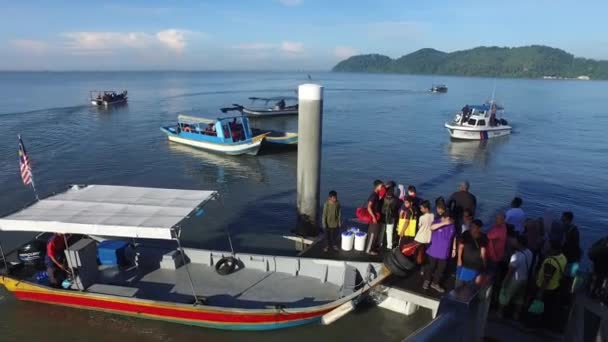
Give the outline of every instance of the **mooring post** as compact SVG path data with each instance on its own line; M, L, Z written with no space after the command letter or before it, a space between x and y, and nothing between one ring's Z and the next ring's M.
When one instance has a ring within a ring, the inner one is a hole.
M319 234L318 223L319 194L320 188L321 154L322 130L323 100L323 87L316 84L301 84L298 89L299 106L298 119L298 146L297 169L297 205L298 215L297 230L298 234L306 236L315 236Z

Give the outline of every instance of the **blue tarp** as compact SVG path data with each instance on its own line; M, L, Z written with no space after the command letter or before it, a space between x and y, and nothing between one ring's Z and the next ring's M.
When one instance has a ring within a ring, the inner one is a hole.
M469 108L474 109L478 111L488 111L491 109L491 105L489 104L483 104L481 105L469 105ZM497 110L503 110L504 108L498 105L497 106Z

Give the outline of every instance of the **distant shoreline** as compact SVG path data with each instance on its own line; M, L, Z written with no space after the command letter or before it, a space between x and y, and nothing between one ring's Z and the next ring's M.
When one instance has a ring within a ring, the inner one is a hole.
M608 61L588 59L575 56L559 49L538 45L520 47L480 47L448 53L429 48L422 49L395 59L384 55L376 54L355 55L344 60L335 65L332 71L341 72L389 73L420 75L441 75L483 77L546 79L608 80Z

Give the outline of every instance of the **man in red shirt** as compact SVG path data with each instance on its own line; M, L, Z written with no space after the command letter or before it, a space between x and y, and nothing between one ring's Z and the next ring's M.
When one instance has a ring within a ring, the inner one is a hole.
M46 256L45 260L47 268L47 273L49 278L49 282L51 286L59 287L69 272L67 267L65 264L65 256L64 252L66 247L64 234L55 233L49 240L46 247Z

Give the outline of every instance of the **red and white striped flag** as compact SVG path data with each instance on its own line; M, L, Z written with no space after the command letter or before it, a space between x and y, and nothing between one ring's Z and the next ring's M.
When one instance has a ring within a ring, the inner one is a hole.
M26 151L25 147L21 138L19 135L19 147L20 167L20 171L22 180L25 185L31 185L33 180L32 172L28 157Z

